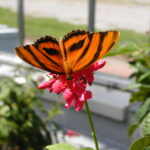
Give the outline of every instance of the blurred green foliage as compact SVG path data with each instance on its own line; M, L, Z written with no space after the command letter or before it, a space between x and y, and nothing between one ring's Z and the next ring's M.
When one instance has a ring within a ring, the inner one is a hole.
M145 128L150 129L150 124L149 124L145 122L149 122L145 119L148 118L150 111L150 43L149 43L145 41L145 44L137 44L133 43L125 45L120 46L120 51L119 48L117 54L127 54L130 61L131 66L135 68L135 72L132 74L130 78L134 79L134 82L127 87L128 90L132 90L130 101L132 103L140 103L140 105L135 114L137 122L130 126L129 130L128 131L129 136L131 136L134 131L142 124L143 124L144 131L144 135L150 135L150 130L145 130L147 129ZM115 54L116 53L112 54L115 55ZM144 124L143 122L144 120Z
M84 147L80 149L78 149L73 145L66 143L60 143L58 144L50 145L46 146L46 149L49 150L95 150L92 148L88 147Z
M9 150L42 150L46 145L51 144L51 139L50 132L47 127L48 124L50 119L51 119L57 114L61 113L58 106L56 106L51 109L47 111L44 107L40 100L36 95L42 93L40 92L42 91L37 88L37 83L34 79L33 81L33 76L31 72L33 73L33 69L29 69L29 68L22 72L20 67L14 71L14 77L0 77L0 149ZM41 115L46 117L41 117Z
M150 136L146 136L144 137L143 137L137 140L130 146L128 150L150 150Z
M42 36L49 35L56 37L58 40L66 34L74 29L82 29L86 30L88 28L84 25L76 25L69 23L60 21L54 18L38 18L40 17L35 18L30 16L26 16L25 19L25 30L26 38L34 40ZM119 42L120 43L124 45L128 44L129 40L130 41L137 43L144 43L147 39L147 35L130 30L120 29L114 29L120 31L121 35ZM17 13L12 12L10 9L2 8L0 6L0 22L1 24L5 24L12 27L17 27ZM114 51L113 49L112 53ZM99 31L101 30L96 30Z
M35 40L36 39L42 36L49 35L56 37L59 41L60 37L62 37L69 32L74 29L86 29L86 27L82 25L75 25L70 23L64 22L62 22L54 18L35 18L30 16L26 16L25 19L25 33L27 38L31 38ZM17 13L13 12L9 9L0 7L0 24L5 24L11 27L17 27Z

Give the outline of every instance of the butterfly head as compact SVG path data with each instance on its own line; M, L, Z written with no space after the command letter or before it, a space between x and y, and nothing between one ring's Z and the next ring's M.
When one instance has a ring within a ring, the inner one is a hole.
M67 80L72 80L73 78L73 76L67 76Z
M73 73L72 72L70 73L66 73L66 76L67 80L72 80L73 78Z

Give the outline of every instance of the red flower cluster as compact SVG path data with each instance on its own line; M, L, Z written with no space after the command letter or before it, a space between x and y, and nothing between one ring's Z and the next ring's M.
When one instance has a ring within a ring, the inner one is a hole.
M51 73L49 75L53 78L50 78L50 80L43 83L37 88L44 89L48 88L50 92L54 92L58 94L63 93L63 96L66 102L65 104L65 108L69 109L73 104L74 106L76 111L80 111L83 107L84 105L84 101L88 100L88 99L92 98L92 92L87 90L86 91L87 84L92 85L94 79L93 72L101 68L105 65L106 61L102 60L100 61L95 63L86 69L78 72L73 73L73 79L71 80L67 80L66 75L59 75Z
M66 132L66 136L71 137L78 136L82 135L80 133L73 130L69 130Z

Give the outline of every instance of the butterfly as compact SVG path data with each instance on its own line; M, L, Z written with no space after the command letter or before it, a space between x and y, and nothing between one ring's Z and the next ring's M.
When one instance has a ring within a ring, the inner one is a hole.
M16 48L15 48L17 55L26 62L36 67L49 72L57 74L66 74L67 78L68 79L72 79L72 73L77 72L85 69L104 56L115 44L119 39L119 32L115 31L97 32L92 32L81 30L73 30L73 31L65 35L59 42L54 38L50 36L46 36L39 39L33 44L24 46L20 46Z

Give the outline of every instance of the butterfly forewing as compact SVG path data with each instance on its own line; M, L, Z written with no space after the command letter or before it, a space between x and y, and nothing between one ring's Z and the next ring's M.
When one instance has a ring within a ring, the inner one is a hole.
M61 51L58 43L57 40L49 36L44 37L36 41L35 44L24 46L17 47L16 50L17 55L25 61L32 65L49 72L60 74L65 74L65 71L63 65L63 61Z
M84 56L82 60L81 58L81 61L79 61L75 68L78 70L83 70L81 69L83 66L83 69L86 68L103 57L114 45L118 40L119 38L119 33L115 31L107 31L107 32L91 33L92 36L91 41L88 48L87 52Z
M68 62L69 66L74 73L74 68L78 63L80 59L82 59L83 56L86 51L89 44L90 40L89 32L80 30L75 30L77 31L73 31L69 33L65 36L64 36L63 40L63 44L64 48L63 48L66 55L65 54L66 59Z
M105 32L100 32L100 34L104 34L103 40L101 41L100 41L102 45L101 48L99 57L96 59L99 59L103 57L108 51L112 49L114 45L118 42L120 36L119 32L115 31L109 31Z
M67 59L70 64L70 65L72 72L74 72L82 70L88 67L96 61L103 57L114 45L118 40L119 38L119 33L115 31L100 32L96 33L92 33L76 30L78 31L74 31L68 34L67 38L64 38L63 43L64 41L64 46L66 51L67 57Z

